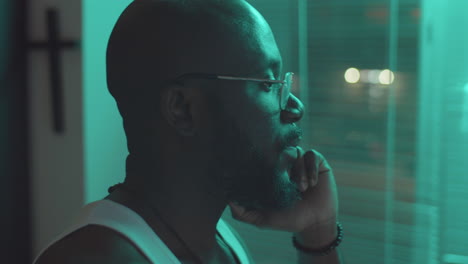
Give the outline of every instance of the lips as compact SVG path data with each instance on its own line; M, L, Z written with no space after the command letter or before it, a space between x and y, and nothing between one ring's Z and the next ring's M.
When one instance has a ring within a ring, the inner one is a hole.
M292 169L297 160L298 156L298 151L297 147L293 146L287 146L284 150L283 152L286 158L285 161L284 159L286 169L289 176L292 180Z
M295 136L292 136L286 137L286 141L284 142L289 142L283 146L285 146L285 148L289 147L293 147L296 148L299 144L302 138L303 137L299 134L292 134Z
M292 133L287 134L287 135L284 142L289 142L286 144L282 146L284 146L283 151L282 151L285 157L283 165L285 166L290 177L292 176L291 171L298 158L298 146L302 138L301 133L303 133L299 130L297 130Z

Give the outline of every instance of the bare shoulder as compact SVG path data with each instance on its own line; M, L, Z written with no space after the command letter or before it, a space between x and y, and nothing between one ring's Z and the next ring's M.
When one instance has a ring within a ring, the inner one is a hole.
M129 263L142 264L148 264L150 263L138 249L128 240L123 236L117 232L104 226L92 225L87 226L79 229L60 240L48 248L37 261L36 264L50 264L57 263L70 264L87 263L91 264L98 263L104 264L108 263L119 264Z

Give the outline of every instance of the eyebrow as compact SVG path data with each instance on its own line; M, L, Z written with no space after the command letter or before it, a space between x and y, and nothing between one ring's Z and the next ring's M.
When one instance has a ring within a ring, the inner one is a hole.
M260 67L262 68L258 68L251 73L254 74L261 74L267 77L266 72L267 74L268 69L272 69L273 74L275 78L281 78L282 71L281 73L282 62L280 60L274 59L269 59L266 64L264 64Z

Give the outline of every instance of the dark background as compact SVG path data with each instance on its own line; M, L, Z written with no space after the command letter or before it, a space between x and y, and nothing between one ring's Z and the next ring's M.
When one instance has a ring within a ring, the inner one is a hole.
M26 61L26 16L25 12L27 0L5 0L0 3L0 138L0 173L1 177L0 192L0 200L2 213L1 220L2 229L0 263L28 263L31 258L31 239L30 220L28 150L27 119L28 105L26 100L27 90Z

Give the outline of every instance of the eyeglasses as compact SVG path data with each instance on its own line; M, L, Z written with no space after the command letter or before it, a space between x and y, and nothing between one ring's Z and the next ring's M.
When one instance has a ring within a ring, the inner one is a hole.
M294 73L288 71L285 75L284 80L275 80L254 78L238 77L221 75L200 73L189 73L181 75L173 81L183 84L183 81L187 79L200 79L223 80L246 81L261 82L270 84L279 90L279 102L281 110L285 110L287 105L291 89L293 82L293 77Z

